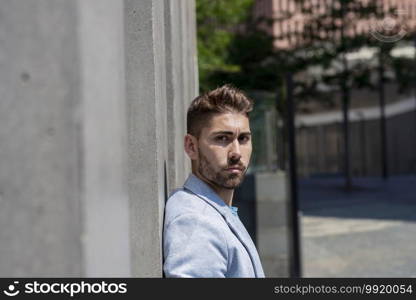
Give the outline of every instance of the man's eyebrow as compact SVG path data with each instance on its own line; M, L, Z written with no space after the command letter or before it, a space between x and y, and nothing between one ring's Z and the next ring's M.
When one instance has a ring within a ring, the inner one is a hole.
M227 135L231 135L235 134L231 131L215 131L217 132L213 132L212 135L218 135L223 134Z
M241 132L240 135L250 135L251 137L251 132L247 131L248 132Z
M217 132L213 132L212 135L217 135L221 134L228 135L234 135L234 132L230 131L215 131ZM240 135L251 135L251 132L247 131L243 132L241 132Z

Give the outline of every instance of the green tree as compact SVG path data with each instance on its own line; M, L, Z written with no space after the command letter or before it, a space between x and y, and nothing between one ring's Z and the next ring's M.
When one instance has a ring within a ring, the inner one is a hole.
M200 82L200 87L202 91L218 86L218 77L214 74L223 73L239 72L240 66L229 61L229 48L238 30L238 26L248 17L253 0L196 0L197 37L198 59Z
M261 23L269 21L264 18L253 18L252 11L253 0L235 0L219 1L197 0L198 48L200 80L201 91L214 88L225 83L230 83L245 90L275 91L277 86L281 85L282 61L286 60L282 56L282 52L274 47L274 38L266 31L261 29Z

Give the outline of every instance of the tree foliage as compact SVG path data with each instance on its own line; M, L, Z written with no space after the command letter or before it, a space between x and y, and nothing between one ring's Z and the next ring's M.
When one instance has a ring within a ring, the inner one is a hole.
M379 0L362 1L358 0L339 0L325 1L295 0L295 11L281 11L279 16L274 19L254 19L251 13L254 0L197 0L197 20L200 85L202 91L214 88L225 83L231 83L243 89L252 90L278 91L284 100L283 78L288 71L297 74L308 73L297 78L295 96L298 101L318 100L329 103L333 97L330 91L355 88L375 88L374 76L374 68L377 64L362 60L347 63L344 56L365 47L379 48L388 63L395 68L398 78L410 78L411 69L407 61L390 59L390 48L372 37L368 30L359 32L357 26L366 22L369 30L369 20L384 19L385 13ZM300 13L306 21L302 30L288 30L276 38L261 28L269 26L274 22L289 21ZM299 41L288 48L276 48L276 40ZM320 72L308 72L314 68L320 69Z
M298 41L292 47L294 59L298 61L297 65L293 67L295 73L309 70L312 67L319 67L320 71L310 76L316 76L315 80L331 87L357 88L372 87L370 78L372 66L364 61L350 63L345 56L362 48L376 45L377 41L373 39L368 30L361 30L357 27L361 24L369 30L369 21L384 17L384 12L378 0L370 0L365 2L357 0L334 0L330 2L314 2L306 0L294 0L296 4L296 11L286 12L286 18L290 19L297 13L301 13L305 21L304 28L300 31L293 30L287 32L278 38Z
M219 72L231 73L239 70L239 66L232 63L229 59L229 48L234 39L238 25L246 19L254 0L196 0L196 6L198 59L200 79L200 86L203 91L216 86L218 82L213 76L214 73Z

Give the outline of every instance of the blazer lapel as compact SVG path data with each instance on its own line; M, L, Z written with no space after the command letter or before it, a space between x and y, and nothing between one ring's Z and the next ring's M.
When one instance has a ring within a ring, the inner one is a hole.
M264 277L264 275L256 248L250 236L238 217L233 215L230 209L220 197L206 184L194 175L192 173L185 182L184 187L216 209L223 217L233 233L239 240L248 252L256 275L256 277Z
M238 217L232 215L225 218L227 223L230 228L246 249L250 257L257 277L263 277L264 275L258 253L254 244L246 229Z

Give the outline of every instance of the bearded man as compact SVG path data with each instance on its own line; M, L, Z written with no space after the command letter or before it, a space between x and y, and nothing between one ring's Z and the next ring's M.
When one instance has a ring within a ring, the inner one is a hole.
M192 163L192 172L182 187L174 192L168 199L165 210L164 237L163 247L164 255L163 269L166 277L203 277L207 278L246 277L265 277L255 245L238 217L237 208L232 205L234 189L241 184L248 167L252 151L251 134L248 115L253 107L253 102L245 94L228 84L202 95L193 100L187 112L187 133L184 140L184 148Z

